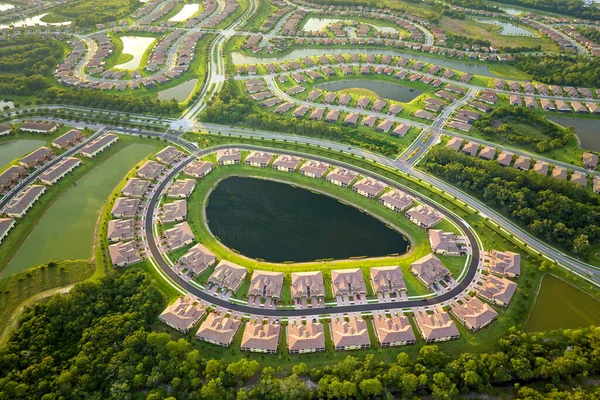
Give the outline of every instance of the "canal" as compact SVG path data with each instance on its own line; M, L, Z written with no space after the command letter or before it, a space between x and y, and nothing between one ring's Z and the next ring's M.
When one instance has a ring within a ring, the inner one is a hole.
M314 86L321 90L335 92L351 89L365 89L373 92L381 98L407 103L413 100L424 92L397 84L392 84L388 82L380 81L357 79L351 79L347 80L328 82Z
M525 328L525 332L538 332L550 330L583 328L592 325L600 325L600 302L586 293L556 277L547 274L543 279L541 288L534 307Z
M206 211L208 224L212 232L222 243L246 256L273 262L305 262L323 259L344 259L363 256L374 257L405 253L409 246L408 240L399 233L389 228L381 222L351 206L343 204L336 199L287 184L254 178L229 177L220 182L210 195Z

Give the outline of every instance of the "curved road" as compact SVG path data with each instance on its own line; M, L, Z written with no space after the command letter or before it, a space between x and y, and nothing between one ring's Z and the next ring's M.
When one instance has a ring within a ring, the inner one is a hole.
M335 165L360 171L361 175L369 176L384 182L389 186L403 191L416 198L421 202L436 209L462 229L471 244L472 256L466 275L454 288L438 296L430 298L386 303L358 304L293 310L289 309L282 310L276 309L256 308L227 301L209 294L186 281L173 271L163 257L153 234L154 214L163 192L169 184L185 166L198 157L199 158L214 152L219 149L232 147L247 150L265 150L261 147L245 145L222 145L201 150L174 169L159 185L150 201L145 218L145 227L146 237L151 256L166 275L173 281L192 294L212 304L243 313L279 317L296 317L315 314L359 312L394 309L398 308L430 306L450 300L459 295L470 285L476 274L479 265L480 251L478 243L474 234L471 229L464 221L440 207L432 201L405 187L390 179L380 176L346 163L336 162ZM277 150L277 154L289 154L322 161L333 164L329 159L297 152Z

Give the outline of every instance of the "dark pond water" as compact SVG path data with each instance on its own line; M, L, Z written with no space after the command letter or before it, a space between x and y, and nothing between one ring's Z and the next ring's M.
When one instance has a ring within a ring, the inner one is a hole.
M578 137L582 148L594 151L600 151L600 137L599 132L600 120L594 119L559 117L551 116L547 118L555 122L564 127L573 126Z
M206 211L210 229L225 245L249 257L262 259L273 262L282 262L287 261L304 262L327 258L344 259L355 256L365 256L374 257L407 252L408 241L399 233L387 227L378 220L361 212L353 207L345 205L330 197L282 183L252 178L231 177L221 181L211 194Z
M317 85L316 88L327 91L335 92L350 89L357 88L369 90L377 94L379 97L406 103L410 102L423 93L422 91L397 84L392 84L388 82L381 81L354 79L345 80L329 82Z

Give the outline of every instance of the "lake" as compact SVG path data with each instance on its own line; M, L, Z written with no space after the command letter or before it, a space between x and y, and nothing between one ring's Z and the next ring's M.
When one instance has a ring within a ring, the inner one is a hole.
M14 8L14 5L6 3L0 3L0 11L5 11Z
M600 151L600 137L598 127L600 123L597 119L571 118L567 117L561 117L549 116L548 119L564 127L573 126L575 130L576 134L580 141L580 147L589 150L596 151Z
M170 88L158 92L158 99L163 100L169 100L174 99L180 102L185 102L192 93L199 79L192 79Z
M530 31L520 26L510 23L502 21L490 19L478 18L473 18L475 21L486 24L490 24L498 26L502 28L498 33L501 35L514 36L522 36L535 37L536 35Z
M389 228L381 222L351 206L343 204L331 197L319 194L283 183L253 178L230 177L220 182L210 195L206 211L208 224L213 234L221 240L223 244L251 258L259 258L272 262L282 262L286 261L305 262L328 258L337 259L345 259L355 256L377 257L397 253L405 253L408 248L408 241L399 233Z
M233 64L241 65L246 64L259 64L274 63L299 59L305 57L324 55L343 54L379 54L384 55L399 56L421 61L460 71L493 78L501 78L503 77L490 71L487 65L471 63L448 59L438 58L418 53L411 53L393 50L363 49L322 48L311 49L307 48L305 49L296 49L287 54L274 57L257 57L236 52L231 53Z
M343 24L344 20L332 18L309 18L306 22L302 29L302 30L307 31L321 31L325 29L328 25L340 22ZM391 33L399 31L392 27L382 26L371 24L367 24L372 27L376 30L380 32L384 32Z
M154 147L150 145L131 144L120 151L89 172L55 201L46 212L4 270L0 274L1 279L28 268L54 260L73 259L87 259L91 257L94 241L94 232L100 211L113 190L125 175L139 162L153 151Z
M525 328L525 332L538 332L559 329L570 329L581 328L600 324L600 302L586 293L571 285L551 275L546 275L543 279L541 289L539 293L534 307Z
M315 87L322 90L334 92L357 88L369 90L377 94L379 97L400 102L407 103L413 100L424 92L397 84L381 81L355 79L351 79L324 83L315 86Z
M192 16L198 12L200 5L198 4L185 4L181 10L176 15L169 19L169 21L178 22L182 22L187 20L192 17Z
M131 55L134 57L128 62L113 66L116 69L131 70L135 70L139 69L142 58L149 46L153 44L156 39L151 37L135 36L122 36L120 38L123 44L123 48L122 53Z
M0 25L0 29L5 29L11 27L11 26L15 27L19 27L36 26L36 25L43 26L50 25L57 26L61 26L68 25L72 22L68 21L55 23L47 23L40 20L44 17L49 13L45 13L35 16L26 18L12 22L8 23L9 24Z
M15 140L0 144L0 170L4 168L7 164L29 153L37 148L46 144L46 142L42 140Z

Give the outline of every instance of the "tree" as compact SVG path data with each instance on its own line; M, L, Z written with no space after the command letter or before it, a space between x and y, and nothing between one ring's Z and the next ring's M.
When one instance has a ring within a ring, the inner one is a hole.
M383 392L383 387L380 381L376 377L371 379L366 379L360 382L359 387L363 395L368 398L375 398L381 396Z
M578 256L585 254L586 254L590 246L588 238L588 236L584 234L581 234L580 236L574 239L573 244L573 253Z

